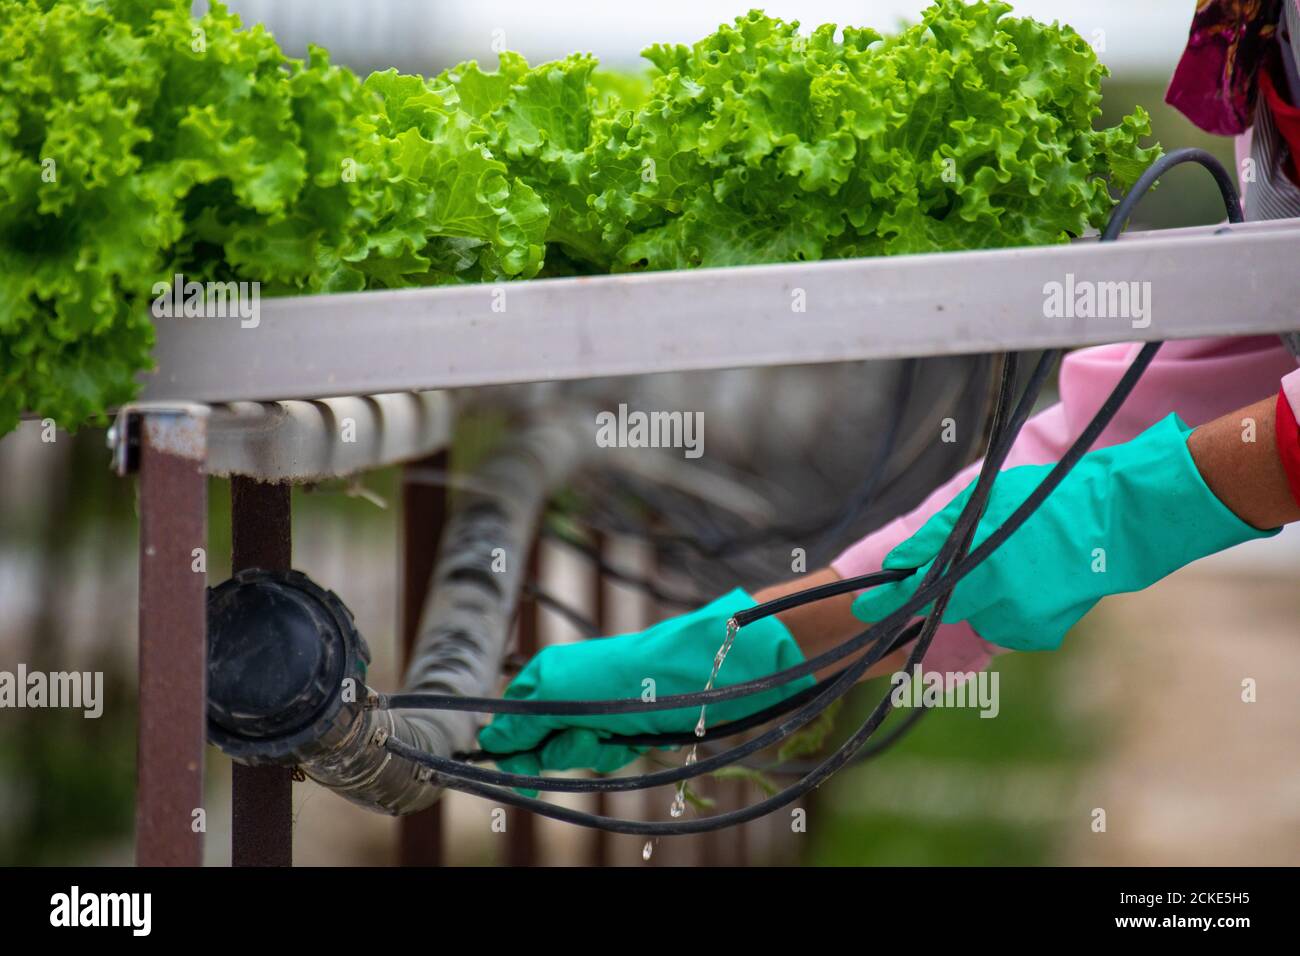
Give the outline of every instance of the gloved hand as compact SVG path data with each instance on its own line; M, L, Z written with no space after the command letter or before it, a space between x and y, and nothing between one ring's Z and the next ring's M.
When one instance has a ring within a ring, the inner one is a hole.
M1173 413L1131 441L1088 453L1019 529L956 587L944 614L944 622L966 621L987 641L1018 650L1057 649L1069 629L1105 595L1140 590L1192 561L1243 542L1276 534L1280 529L1262 532L1244 522L1219 501L1202 479L1186 443L1192 430ZM854 601L853 614L863 621L877 621L902 605L916 591L974 488L974 482L885 558L885 569L922 568L913 577L866 591ZM985 513L977 528L972 550L989 537L1049 474L1052 465L1014 467L998 475Z
M653 679L656 698L704 690L717 652L725 640L727 621L738 611L755 606L754 598L739 588L696 611L661 622L642 632L547 647L534 657L506 689L506 698L532 700L584 700L643 697L646 679ZM499 753L529 750L558 730L540 751L497 761L504 771L536 775L543 770L587 768L609 773L630 762L647 749L601 743L610 734L627 735L692 731L698 719L699 707L614 715L564 716L499 715L478 735L482 749ZM715 682L716 688L738 684L803 663L803 655L788 629L774 615L741 628ZM709 726L751 715L813 684L813 677L807 676L767 692L709 705L706 718Z

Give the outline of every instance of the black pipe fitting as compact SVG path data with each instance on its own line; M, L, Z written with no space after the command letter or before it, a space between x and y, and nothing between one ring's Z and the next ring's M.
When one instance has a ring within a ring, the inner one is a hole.
M244 570L208 592L207 723L208 740L232 757L247 763L292 763L333 727L344 705L364 706L366 668L371 656L349 610L335 594L320 587L299 571Z

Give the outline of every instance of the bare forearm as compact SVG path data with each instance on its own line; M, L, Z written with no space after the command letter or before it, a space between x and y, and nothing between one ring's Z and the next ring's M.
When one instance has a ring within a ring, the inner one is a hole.
M1261 530L1274 528L1300 519L1300 507L1293 498L1277 447L1275 428L1276 400L1275 396L1243 408L1197 428L1189 438L1188 447L1203 479L1218 499L1244 521Z
M806 659L820 655L861 632L867 626L853 615L851 610L855 594L849 593L800 607L777 615L794 637ZM760 603L803 590L839 580L839 575L832 568L824 568L756 592L755 597ZM863 679L894 672L901 667L906 658L906 649L899 649L869 668ZM817 672L817 678L821 679L841 669L864 652L860 652Z

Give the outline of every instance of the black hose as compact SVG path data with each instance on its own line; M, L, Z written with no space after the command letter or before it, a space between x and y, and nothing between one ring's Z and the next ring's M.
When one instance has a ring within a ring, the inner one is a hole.
M817 695L786 721L762 734L729 749L680 767L631 776L582 779L527 775L487 769L425 752L409 746L390 736L383 746L391 752L430 769L448 786L453 786L448 779L551 792L617 792L648 789L675 783L712 772L781 740L817 718L829 705L849 691L870 666L883 656L883 645L879 644L860 659L831 679Z
M707 728L703 735L698 736L692 731L656 734L652 733L627 735L615 734L602 738L602 743L618 746L673 747L695 743L707 743L750 730L791 711L814 697L831 683L833 676L823 680L753 714ZM470 762L500 761L513 757L537 753L565 730L557 728L534 747L522 751L494 752L482 749L453 753L453 759Z
M582 634L585 639L597 638L601 636L601 630L592 620L583 613L532 582L525 582L522 587L523 594L535 600L538 605L552 611L570 624Z
M1229 221L1235 224L1244 223L1240 196L1230 174L1213 154L1198 148L1183 148L1162 156L1148 167L1117 205L1099 241L1115 241L1123 231L1137 206L1160 177L1173 168L1184 163L1197 163L1211 173L1220 192Z
M613 580L634 587L660 603L689 608L697 607L708 600L664 590L656 583L610 563L604 557L599 550L587 543L576 538L562 533L551 527L544 527L540 534L545 538L556 541L580 553L593 564L600 574Z

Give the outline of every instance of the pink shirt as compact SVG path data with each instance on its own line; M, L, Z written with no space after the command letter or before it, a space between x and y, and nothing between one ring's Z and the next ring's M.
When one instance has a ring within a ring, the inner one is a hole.
M1300 419L1300 369L1277 335L1172 341L1165 344L1094 448L1127 442L1173 411L1191 425L1199 425L1276 393L1279 382ZM1022 430L1003 467L1057 462L1085 427L1139 351L1140 343L1123 343L1078 350L1063 358L1060 373L1060 402L1031 418ZM917 530L975 478L981 464L976 461L933 492L920 506L855 543L831 563L842 578L878 571L887 553ZM941 625L923 663L930 669L959 672L984 669L993 654L1005 650L982 640L965 622Z

